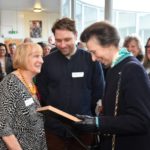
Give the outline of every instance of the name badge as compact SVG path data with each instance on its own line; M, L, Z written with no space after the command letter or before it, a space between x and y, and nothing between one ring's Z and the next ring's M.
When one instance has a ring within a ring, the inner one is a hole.
M28 98L30 99L25 100L25 105L28 106L29 106L34 103L33 98Z
M79 78L84 77L84 72L72 72L72 78Z

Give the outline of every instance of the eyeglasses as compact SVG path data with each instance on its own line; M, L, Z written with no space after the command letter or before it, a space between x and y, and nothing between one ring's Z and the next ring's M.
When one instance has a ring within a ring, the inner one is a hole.
M0 49L0 51L5 51L5 49Z
M146 45L145 48L150 48L150 45Z

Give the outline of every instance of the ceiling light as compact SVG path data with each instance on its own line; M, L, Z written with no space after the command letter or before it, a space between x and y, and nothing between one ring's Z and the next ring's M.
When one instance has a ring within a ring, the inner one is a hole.
M36 12L42 12L43 10L43 8L42 8L40 0L36 0L35 4L34 5L33 11Z
M36 12L42 12L42 8L34 8L33 11Z

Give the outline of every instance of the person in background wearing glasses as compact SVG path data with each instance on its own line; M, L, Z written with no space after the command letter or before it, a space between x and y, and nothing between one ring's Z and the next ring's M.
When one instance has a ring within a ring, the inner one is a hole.
M117 30L114 26L109 23L105 21L101 21L93 24L85 29L81 35L81 40L86 43L88 49L92 56L92 59L101 62L106 66L111 66L107 73L106 80L106 86L104 96L102 100L103 108L103 115L96 117L80 115L76 115L83 121L76 123L76 127L82 130L93 131L97 131L101 133L100 150L150 150L150 85L149 78L142 64L125 48L119 49L119 45L120 37Z
M145 67L147 73L148 73L150 79L150 39L149 37L146 43L145 49L145 53L143 63L144 68Z
M7 48L5 44L1 43L0 44L0 81L8 74L13 71L12 61L10 57L7 56L8 52L7 54Z

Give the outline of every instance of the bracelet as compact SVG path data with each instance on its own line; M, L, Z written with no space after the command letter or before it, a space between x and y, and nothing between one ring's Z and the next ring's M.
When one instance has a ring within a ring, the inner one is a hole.
M97 128L99 128L99 118L97 117L95 117L96 125Z

